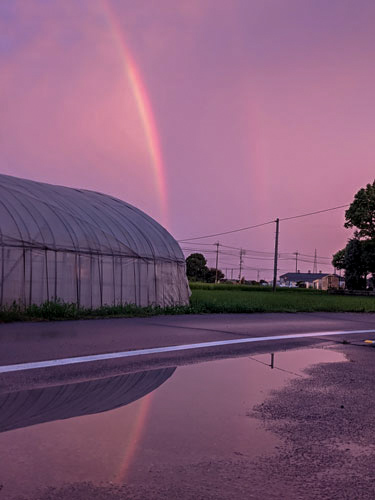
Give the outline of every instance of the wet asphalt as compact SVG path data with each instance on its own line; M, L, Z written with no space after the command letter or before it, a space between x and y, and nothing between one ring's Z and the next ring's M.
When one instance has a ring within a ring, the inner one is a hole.
M121 485L108 482L97 483L85 481L70 483L57 487L42 488L37 495L33 492L21 500L146 499L280 499L375 499L375 400L374 391L375 369L375 349L364 342L365 338L375 338L375 334L369 335L352 334L344 337L324 335L320 338L291 340L225 347L207 348L195 352L145 356L138 359L95 363L82 367L34 370L27 373L5 374L0 377L0 393L33 389L64 383L80 382L149 369L186 365L210 360L312 347L318 349L331 349L344 355L347 361L317 364L307 369L306 377L296 377L267 395L261 403L247 408L247 417L258 420L263 429L277 437L279 443L268 456L250 457L234 453L199 461L162 465L155 464L140 481L126 482ZM114 351L254 336L263 336L309 332L363 329L372 329L375 325L375 316L370 314L344 314L313 313L309 314L223 315L92 321L0 325L0 365ZM1 489L2 479L0 469L0 500L6 499Z
M0 324L0 366L13 364L140 349L251 337L282 335L311 332L325 332L342 330L375 329L375 315L367 313L300 313L294 314L276 313L270 314L164 316L149 318L118 319ZM13 373L8 373L0 375L0 393L12 389L30 388L42 385L104 377L147 369L168 367L248 353L260 353L313 345L322 341L341 342L345 340L361 343L368 336L358 334L341 337L330 337L326 334L320 338L287 339L277 341L204 348L197 350L144 355L125 359L91 363Z
M375 328L375 314L365 313L276 313L272 314L234 314L163 316L147 318L135 318L92 320L0 324L0 365L84 355L209 341L254 336L266 336L310 332Z

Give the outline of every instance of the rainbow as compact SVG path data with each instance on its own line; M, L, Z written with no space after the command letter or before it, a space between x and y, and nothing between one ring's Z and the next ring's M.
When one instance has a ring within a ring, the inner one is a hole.
M150 409L152 397L152 392L144 397L142 399L139 403L138 413L133 426L130 431L128 441L125 446L125 452L121 462L119 470L114 480L117 484L122 484L126 480L128 471L138 447L144 432L147 417Z
M154 115L149 97L139 71L127 45L122 29L112 8L109 0L102 0L102 5L110 24L113 37L120 50L119 51L122 60L126 77L130 85L136 104L144 132L152 166L162 214L162 224L167 225L167 213L168 202L165 169L163 163L162 153ZM145 429L146 420L150 410L152 395L150 394L140 400L137 416L128 441L125 445L125 450L115 481L120 484L126 479L128 470L131 464Z
M105 11L111 27L113 36L120 49L120 53L123 63L126 76L130 84L137 107L144 131L146 140L155 178L155 182L158 193L163 222L167 225L167 213L168 201L165 171L160 143L153 111L149 97L136 64L128 48L122 29L112 8L109 0L103 0L102 4Z

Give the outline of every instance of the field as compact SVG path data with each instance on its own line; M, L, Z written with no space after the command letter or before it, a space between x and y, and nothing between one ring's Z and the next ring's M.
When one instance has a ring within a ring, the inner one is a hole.
M205 312L218 313L244 313L267 312L312 312L316 311L335 312L375 312L375 297L343 296L330 294L326 292L307 289L298 289L278 288L275 294L270 287L254 287L248 286L192 284L191 308L199 308Z
M87 309L79 308L74 304L69 304L49 302L39 306L31 306L24 309L15 304L9 307L0 309L0 322L81 319L127 317L144 317L161 315L227 313L308 312L375 312L375 297L347 296L333 295L326 292L307 289L298 289L278 288L275 294L270 287L239 285L191 283L192 294L189 305L164 308L156 307L139 307L132 305L105 306L95 309Z

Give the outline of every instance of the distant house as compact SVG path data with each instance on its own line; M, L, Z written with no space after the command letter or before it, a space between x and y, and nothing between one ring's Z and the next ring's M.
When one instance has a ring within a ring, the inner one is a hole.
M313 285L315 289L325 290L332 289L336 289L343 288L344 286L344 279L339 276L335 274L330 274L325 276L320 279L314 280Z
M306 273L294 272L290 272L284 274L280 276L280 285L288 286L290 287L297 286L297 284L304 283L307 288L313 287L314 281L322 279L324 277L329 275L329 273L312 273L310 272Z
M308 288L312 287L316 289L326 290L334 288L345 288L345 279L336 274L322 273L311 273L289 272L291 273L286 273L280 276L280 285L292 287L296 286L300 284L304 284Z

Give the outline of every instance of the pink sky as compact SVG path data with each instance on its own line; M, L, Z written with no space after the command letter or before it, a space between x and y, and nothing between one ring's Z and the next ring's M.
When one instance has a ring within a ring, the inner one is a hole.
M152 0L55 0L2 0L0 7L0 156L2 173L105 192L132 203L166 225L176 239L219 232L351 202L357 189L374 180L375 84L375 3L371 0ZM342 228L344 210L281 224L280 251L313 255L315 247L319 255L328 257L345 244L350 232ZM141 78L152 109L161 152L167 196L161 195L145 127L129 75L129 62L122 45L124 40ZM273 251L274 226L267 227L218 238L225 245L269 252ZM261 268L260 277L270 278L271 260L251 260L248 252L244 266ZM238 267L237 255L222 255L220 263L223 270ZM294 270L294 261L280 261L282 271ZM257 271L245 270L245 277L256 279ZM311 263L300 263L301 272L313 268ZM215 248L191 243L183 248ZM208 253L210 265L214 263L213 254ZM319 269L332 270L329 266L318 265ZM163 201L167 203L166 215L162 209Z

